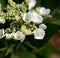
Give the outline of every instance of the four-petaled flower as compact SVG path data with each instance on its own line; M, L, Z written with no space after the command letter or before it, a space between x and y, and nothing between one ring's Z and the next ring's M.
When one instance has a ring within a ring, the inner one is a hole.
M33 32L35 40L36 39L43 39L45 35L45 31L42 29L37 29L39 28L35 29Z

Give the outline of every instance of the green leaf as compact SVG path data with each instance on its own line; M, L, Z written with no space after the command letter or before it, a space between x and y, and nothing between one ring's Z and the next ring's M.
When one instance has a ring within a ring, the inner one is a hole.
M27 52L23 52L21 53L20 54L20 58L36 58L36 57L33 53Z
M40 49L38 53L40 55L44 58L50 58L50 55L55 54L60 54L60 49L58 49L54 47L51 45L49 45L48 43L46 44L42 47Z
M28 52L27 48L22 45L24 44L20 43L17 45L15 52L14 50L14 54L12 54L11 58L14 58L16 55L16 58L36 58L35 54L31 52ZM14 57L14 55L15 55L15 56Z
M19 54L13 54L12 53L11 58L36 58L36 56L32 53L27 52L23 52L18 55Z
M0 48L0 51L4 51L8 48L6 47L2 48Z
M19 58L19 56L14 54L12 54L10 58Z
M45 58L48 58L49 56L53 51L49 48L47 47L49 46L45 45L40 49L39 54L41 55Z
M60 26L60 18L59 20L55 20L50 23L52 23Z
M28 50L20 43L19 43L16 48L16 53L25 52Z
M7 1L5 0L0 0L1 8L4 9L7 5Z

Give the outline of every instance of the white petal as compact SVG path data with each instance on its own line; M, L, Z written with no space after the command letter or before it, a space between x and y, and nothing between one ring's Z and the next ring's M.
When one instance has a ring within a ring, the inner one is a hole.
M25 0L25 1L28 5L29 6L29 10L35 6L36 4L36 0Z
M2 29L2 32L4 36L4 29Z
M40 10L40 14L43 15L49 15L50 11L50 9L47 9L43 7L41 7Z
M7 34L6 32L6 39L10 39L14 37L12 36L16 33Z
M4 25L5 21L5 20L0 17L0 23L3 23Z
M41 24L40 26L39 24L39 28L41 28L45 30L46 28L47 30L47 26L45 24Z
M14 35L14 39L19 40L20 40L20 33L21 35L20 31L17 31Z
M45 31L42 29L38 29L34 30L34 38L37 39L43 39L45 35Z
M29 10L36 5L36 0L31 0L31 2L29 4Z
M47 11L47 15L51 14L50 13L50 9L46 9Z
M11 39L11 34L6 34L6 39Z
M23 32L17 31L14 36L15 41L16 40L21 40L19 41L23 42L25 38L25 36L24 34L21 33Z
M32 14L29 12L28 13L24 13L23 17L23 21L27 23L30 23L31 21Z
M32 18L32 22L37 23L38 23L38 24L43 22L43 17L38 14L35 12L31 13L33 14Z
M43 16L48 15L50 14L50 9L46 9L45 7L38 7L36 10L38 11L40 15L45 15Z

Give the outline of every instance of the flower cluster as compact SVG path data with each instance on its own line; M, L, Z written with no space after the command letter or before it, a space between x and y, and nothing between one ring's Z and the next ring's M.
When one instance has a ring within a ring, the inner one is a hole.
M3 12L4 11L0 10L0 25L2 25L0 29L0 38L1 40L4 36L6 39L11 39L20 40L22 43L24 41L26 36L29 35L27 36L32 35L33 35L35 39L43 39L45 35L45 31L47 27L43 22L44 18L44 16L48 16L50 13L50 9L46 9L45 7L38 7L34 8L36 4L36 0L26 0L23 2L21 3L23 4L17 4L13 1L12 0L8 0L8 4L5 10L7 11Z

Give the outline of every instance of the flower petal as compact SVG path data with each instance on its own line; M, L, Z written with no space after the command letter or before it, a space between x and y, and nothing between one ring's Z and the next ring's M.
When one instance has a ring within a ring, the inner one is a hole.
M33 14L32 21L32 22L40 24L38 23L42 23L43 19L44 18L35 12L31 13Z
M25 1L28 5L29 6L29 10L33 8L36 4L36 0L25 0Z
M45 24L41 24L40 23L39 28L41 28L45 30L47 29L47 26Z
M17 40L21 40L19 41L23 42L25 38L25 36L22 32L18 31L14 34L14 39Z
M50 9L46 9L45 7L38 7L37 10L38 11L40 15L45 15L43 16L48 15L49 15L50 11Z
M28 13L24 13L23 17L23 21L27 23L30 23L31 21L32 14L29 12Z
M5 20L4 19L0 17L0 23L4 24L5 22Z
M15 33L11 33L11 34L6 33L6 39L10 39L14 37Z

